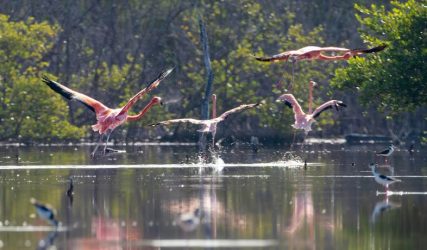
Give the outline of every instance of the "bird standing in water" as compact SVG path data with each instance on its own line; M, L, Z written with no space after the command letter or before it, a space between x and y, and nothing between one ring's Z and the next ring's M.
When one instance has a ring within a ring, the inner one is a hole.
M53 209L50 206L39 203L36 199L32 198L31 198L30 202L35 206L37 213L41 218L47 221L56 227L58 226L58 222L55 217L55 213Z
M129 100L126 105L121 108L112 109L100 102L88 96L73 90L44 76L42 79L51 89L60 94L67 99L70 100L74 99L80 102L96 114L97 124L92 125L92 130L100 133L100 139L92 153L93 157L102 141L103 135L107 134L107 137L103 152L105 154L108 141L111 134L114 129L127 121L136 121L142 118L149 109L156 104L161 104L161 98L156 96L152 98L150 102L145 106L141 112L135 115L128 115L129 109L145 94L151 91L157 87L161 81L171 73L173 69L170 69L160 74L158 78L150 83L147 87L143 89L130 99Z
M386 187L386 193L388 190L388 186L396 182L401 182L401 180L388 176L381 174L377 173L376 170L377 164L372 163L368 166L372 169L371 170L376 182Z
M386 149L376 153L377 156L383 156L385 161L386 164L387 162L387 157L391 156L392 154L395 150L395 146L392 144Z
M294 62L298 61L307 60L321 60L326 61L347 60L352 57L362 55L362 54L378 52L383 50L388 46L384 45L379 46L368 49L352 49L337 47L327 47L309 46L296 50L285 51L285 52L268 57L255 57L256 60L265 62L288 61ZM325 52L336 52L345 53L341 55L330 56L323 54Z

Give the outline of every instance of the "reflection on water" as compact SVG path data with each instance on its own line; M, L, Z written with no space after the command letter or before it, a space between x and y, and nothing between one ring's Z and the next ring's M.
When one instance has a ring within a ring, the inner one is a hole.
M306 145L303 152L288 152L284 149L258 148L257 153L249 146L225 148L207 165L199 161L196 147L182 146L141 146L126 149L126 153L114 153L102 158L90 159L89 148L70 147L6 148L0 152L0 246L5 249L119 249L198 248L313 249L422 249L427 242L427 215L425 211L427 203L427 166L424 152L414 153L410 161L407 152L397 151L389 161L398 177L404 181L397 186L401 191L377 195L378 186L368 168L369 163L375 161L374 150L366 147L350 148L340 145L314 147ZM28 201L32 196L56 208L60 226L57 231L46 222L34 216L34 208ZM307 158L307 168L302 167Z

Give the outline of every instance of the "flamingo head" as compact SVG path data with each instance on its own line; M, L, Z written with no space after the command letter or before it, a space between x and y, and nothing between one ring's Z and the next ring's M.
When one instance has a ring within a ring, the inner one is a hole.
M312 80L311 79L309 83L312 84L310 85L314 87L317 86L317 82L316 82Z
M156 104L163 105L163 102L161 97L156 96L151 99L151 104L154 105Z

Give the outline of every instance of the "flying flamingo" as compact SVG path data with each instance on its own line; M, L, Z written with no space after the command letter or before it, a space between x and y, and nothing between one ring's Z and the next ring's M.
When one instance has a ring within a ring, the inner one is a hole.
M150 102L143 108L141 112L135 115L128 115L129 109L145 94L151 91L158 86L161 81L171 73L173 69L169 69L159 75L157 79L150 83L147 87L143 89L130 99L126 105L121 108L112 109L100 102L86 95L70 89L67 87L44 76L42 79L50 88L64 97L69 100L73 100L74 99L80 102L96 114L97 124L91 126L94 132L99 132L100 138L94 150L91 155L94 156L96 151L101 143L104 134L108 135L107 136L103 152L105 154L108 141L113 130L120 125L127 121L136 121L142 118L148 110L156 104L161 104L161 98L156 96L152 98Z
M291 94L284 94L279 97L278 100L284 101L287 106L293 109L295 119L295 123L291 126L297 129L303 129L307 135L307 133L312 130L311 127L312 124L319 115L325 110L330 109L334 107L338 110L339 107L347 107L342 101L336 100L331 100L323 104L318 107L312 113L312 89L316 82L310 81L309 98L309 110L308 114L304 113L301 107L295 97Z
M239 106L225 112L218 117L216 117L216 96L214 93L212 96L212 119L206 120L201 120L190 118L179 119L175 119L164 121L159 122L155 124L151 124L151 126L155 126L163 124L163 125L167 125L175 123L190 123L199 125L203 125L201 129L197 130L198 132L207 133L212 133L212 140L214 146L214 139L216 134L217 124L223 121L231 114L245 110L251 108L253 108L259 105L259 103L251 104L243 104Z
M338 47L325 47L309 46L296 50L285 51L285 52L268 57L255 57L256 60L265 62L286 61L290 60L292 62L304 60L322 60L326 61L343 60L347 60L354 56L358 56L362 54L378 52L384 50L388 45L382 45L368 49L350 49ZM345 54L333 56L324 55L323 52L340 52Z

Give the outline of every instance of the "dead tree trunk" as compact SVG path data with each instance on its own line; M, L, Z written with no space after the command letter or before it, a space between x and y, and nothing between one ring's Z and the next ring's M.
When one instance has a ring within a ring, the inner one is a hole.
M209 119L209 104L210 98L212 94L212 88L214 76L212 71L210 58L209 54L209 50L208 39L206 30L205 26L201 17L199 16L200 38L203 50L203 55L207 76L207 80L204 97L202 101L201 110L201 119L205 120ZM206 146L206 137L205 133L201 133L199 140L199 147L204 150Z

